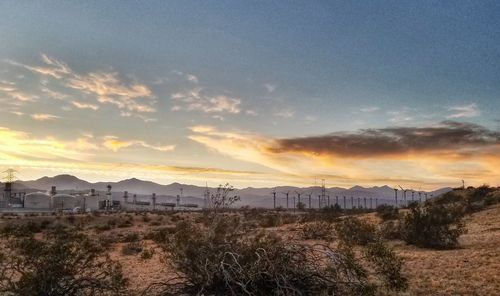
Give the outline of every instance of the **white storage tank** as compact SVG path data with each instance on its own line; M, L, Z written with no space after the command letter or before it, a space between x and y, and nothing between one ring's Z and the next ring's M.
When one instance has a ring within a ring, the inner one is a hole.
M34 192L36 193L32 193L26 194L26 195L24 199L24 207L28 209L50 209L51 207L51 199L50 195L47 194L42 192Z
M52 207L57 210L72 210L79 205L77 205L77 200L75 196L67 194L57 194L53 196L52 197Z

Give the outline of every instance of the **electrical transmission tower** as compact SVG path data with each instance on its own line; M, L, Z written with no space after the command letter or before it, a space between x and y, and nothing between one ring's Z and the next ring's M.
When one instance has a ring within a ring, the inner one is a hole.
M5 171L1 173L6 175L1 179L5 180L6 183L12 183L16 180L16 176L14 175L18 172L16 170L12 169L8 169Z

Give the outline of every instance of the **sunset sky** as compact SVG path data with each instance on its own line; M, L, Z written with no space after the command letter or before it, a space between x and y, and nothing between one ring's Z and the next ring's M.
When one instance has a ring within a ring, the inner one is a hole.
M324 178L328 186L383 185L430 189L445 186L459 186L463 178L468 185L500 185L500 2L495 1L0 1L0 169L15 168L21 180L68 173L90 181L113 181L134 177L166 184L176 182L213 186L227 182L239 187L289 185L309 186Z

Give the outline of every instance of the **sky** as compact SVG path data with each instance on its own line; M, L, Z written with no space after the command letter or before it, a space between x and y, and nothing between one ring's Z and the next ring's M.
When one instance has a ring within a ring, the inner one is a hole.
M398 186L427 189L461 185L500 184L500 3L495 1L97 1L0 1L0 169L15 168L19 178L24 180L61 174L72 174L89 181L115 181L134 177L166 184L176 182L214 186L228 182L237 187L255 187L285 185L311 186L323 178L328 186Z

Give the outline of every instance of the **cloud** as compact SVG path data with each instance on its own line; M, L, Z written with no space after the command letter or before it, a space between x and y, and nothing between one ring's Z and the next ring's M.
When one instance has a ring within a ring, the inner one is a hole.
M290 118L294 117L294 116L296 112L293 110L289 109L285 109L274 113L274 115L279 117L286 118Z
M84 103L76 101L72 101L73 106L74 106L80 109L90 109L95 111L99 109L99 106L92 104Z
M206 113L223 113L223 112L236 114L241 112L240 103L241 105L241 99L224 95L216 95L214 96L206 94L201 88L194 88L187 91L172 94L171 98L175 103L171 110L176 111L182 110L189 111L200 111Z
M92 143L86 138L79 138L73 141L64 141L48 136L44 138L35 137L28 133L3 127L0 127L0 137L4 142L0 147L0 153L3 161L14 160L30 161L31 160L62 160L66 159L79 160L87 160L91 154L89 152L98 149L98 146Z
M469 123L462 123L450 121L446 121L436 125L427 127L400 127L377 129L365 129L355 133L336 133L328 135L308 137L283 139L277 140L276 145L270 149L276 153L281 153L289 151L314 153L315 154L327 154L350 157L374 157L415 152L425 152L447 150L458 150L463 148L478 147L493 145L500 145L500 132L490 130L481 126Z
M272 93L276 90L277 86L275 84L267 83L263 85L266 90L270 93Z
M57 79L60 79L67 75L71 74L71 69L64 63L56 60L50 57L45 54L41 54L42 59L46 66L32 66L19 63L15 61L9 60L5 61L10 64L15 66L19 66L38 74L50 76Z
M104 138L104 142L96 139L90 134L86 134L76 137L76 139L64 140L52 136L40 137L36 137L29 133L4 127L0 127L0 138L4 141L0 148L0 158L4 161L15 160L18 162L29 163L36 160L53 161L65 161L69 160L80 161L91 161L97 155L101 157L107 150L117 151L124 148L132 146L137 146L164 152L171 151L176 147L174 145L156 146L140 140L131 141L121 140L117 137L109 136Z
M471 104L459 106L455 106L448 108L448 111L455 112L452 114L447 116L448 119L466 118L470 118L480 116L481 112L478 107L477 104L473 103Z
M402 123L407 122L413 120L413 118L410 114L409 116L409 112L408 108L403 108L402 110L394 111L389 111L388 110L387 115L391 116L389 119L390 122L397 123Z
M191 82L197 84L199 82L198 78L194 75L190 74L186 74L186 79Z
M60 100L64 100L68 98L68 95L58 92L52 90L46 87L42 87L41 90L43 92L47 94L50 98Z
M209 126L195 126L191 128L192 134L188 138L205 146L209 149L242 161L258 164L277 171L276 175L287 175L307 177L321 175L335 176L337 184L358 184L362 182L366 184L383 185L405 180L405 185L414 186L423 183L448 186L457 180L457 176L471 168L482 173L470 180L478 184L497 181L500 169L494 165L500 163L500 132L477 125L447 121L435 125L424 127L402 127L361 130L357 132L347 132L318 136L295 138L277 139L240 131L225 131Z
M370 113L380 110L380 108L378 107L372 106L370 107L364 107L360 109L360 112L366 113Z
M141 146L145 148L151 149L164 152L172 151L175 149L175 145L156 146L147 143L143 141L135 140L132 141L122 140L115 136L105 136L103 144L104 147L115 152L119 150L133 146Z
M5 81L0 81L0 93L2 93L8 97L17 101L18 104L35 101L38 97L35 95L29 94L18 89L15 85L16 84L11 82Z
M156 102L156 98L152 93L148 86L137 82L127 83L121 80L118 73L114 72L92 72L85 74L80 74L75 72L66 64L45 54L41 55L44 66L31 66L12 61L6 61L12 65L19 66L41 75L50 77L60 82L65 87L80 91L85 94L90 94L95 96L97 101L103 104L109 104L114 105L119 109L137 113L151 113L156 111L154 106ZM42 91L54 98L59 99L66 99L67 95L55 92L43 86Z
M60 117L55 115L43 113L34 113L36 114L31 114L31 117L34 119L38 121L49 121L54 120L60 118Z

